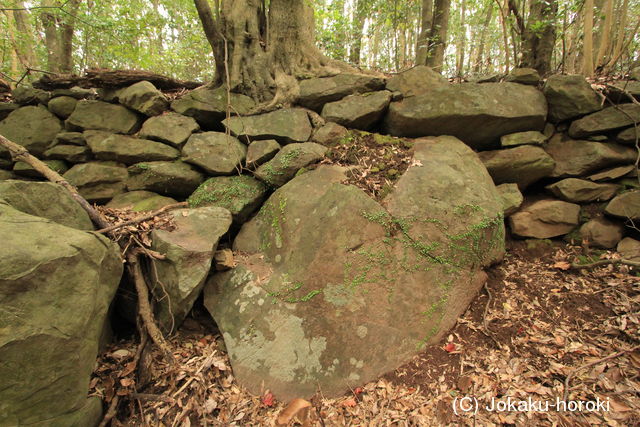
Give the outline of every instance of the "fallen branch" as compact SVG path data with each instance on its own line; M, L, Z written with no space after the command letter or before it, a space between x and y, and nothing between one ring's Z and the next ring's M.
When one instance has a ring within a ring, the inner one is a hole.
M112 400L109 407L102 420L98 427L106 427L116 414L117 412L117 408L119 401L119 396L115 395Z
M572 371L565 379L564 384L564 388L563 401L567 401L568 396L569 392L569 385L574 376L580 371L598 364L621 356L627 353L633 352L640 349L640 345L635 346L630 349L623 350L600 359L594 361L579 367Z
M583 264L573 263L570 266L569 270L591 269L607 265L614 265L621 264L640 268L640 262L633 261L624 259L606 259L587 264Z
M485 291L486 291L488 296L488 300L485 306L482 319L483 321L483 327L482 331L484 335L492 339L499 349L502 347L498 340L492 335L489 329L487 320L486 319L492 299L492 294L489 289L487 282L485 282L484 287Z
M87 88L91 87L114 88L125 87L141 81L148 81L161 90L194 89L202 85L202 83L197 82L177 80L169 77L150 72L138 70L116 70L90 69L85 71L85 75L81 76L69 74L45 74L38 80L33 83L34 87L46 90L50 90L78 86Z
M98 233L109 233L117 229L130 225L137 224L144 221L151 219L159 215L168 211L180 208L184 208L188 206L188 202L181 202L179 203L171 204L152 212L137 217L123 222L118 224L111 225L107 227L97 230Z

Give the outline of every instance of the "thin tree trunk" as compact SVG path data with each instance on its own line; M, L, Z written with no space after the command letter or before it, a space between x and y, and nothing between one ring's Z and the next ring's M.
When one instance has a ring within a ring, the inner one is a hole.
M460 15L460 29L461 33L458 37L458 52L456 64L456 75L461 78L463 74L465 53L466 31L465 23L466 5L466 0L460 0L461 4Z
M349 59L352 64L360 65L360 58L362 43L363 31L366 15L365 0L356 0L352 24L352 42Z
M12 10L5 10L4 12L7 19L8 34L11 45L10 54L10 78L17 78L18 69L17 64L18 66L18 47L16 39L16 35L14 17Z
M619 10L618 16L620 20L618 24L618 29L615 46L612 53L611 57L608 62L605 68L606 73L610 72L618 58L619 58L622 52L622 48L624 43L626 22L628 6L628 0L624 0Z
M593 53L593 0L585 0L584 11L584 29L583 52L583 65L582 70L584 75L588 77L592 77L594 72Z
M427 65L427 58L429 50L430 38L430 34L432 30L433 20L433 0L423 0L422 2L420 31L417 42L416 51L416 65Z
M60 72L60 45L58 35L56 18L50 10L55 6L53 0L42 0L41 4L43 8L40 17L44 29L45 37L45 43L47 51L47 67L50 72Z
M432 32L430 36L431 44L427 61L427 65L431 66L436 71L443 72L444 54L446 46L448 32L450 5L450 0L435 0L434 5L434 16Z
M75 18L79 6L80 0L70 0L67 4L69 15L64 16L64 20L60 25L60 51L59 55L60 61L60 71L63 73L71 73L73 68L73 40L75 25Z
M18 57L25 68L37 68L39 67L35 53L34 44L34 36L35 32L31 24L29 14L26 9L23 1L18 1L14 3L18 10L13 11L16 24L17 33L19 34L17 45L18 46L17 53Z
M602 35L600 39L600 43L597 56L596 62L597 68L602 68L605 64L605 58L609 59L611 58L607 58L607 54L610 53L610 34L612 29L613 15L613 0L606 0L604 7L604 11L605 19L603 25Z
M489 3L487 10L487 14L485 18L484 24L481 30L479 43L477 53L476 60L473 68L476 73L481 71L482 64L484 55L485 42L488 29L491 25L493 10L493 3Z
M503 36L503 43L505 58L505 73L509 72L511 67L510 64L510 48L508 38L508 32L506 18L507 20L507 12L506 8L500 2L500 0L495 0L499 7L501 24ZM505 0L505 6L506 6L508 0Z
M555 39L556 31L555 24L557 9L557 4L556 0L533 0L530 7L530 11L528 23L523 34L523 52L522 65L525 67L535 68L543 77L551 72L551 65L552 57L555 45Z

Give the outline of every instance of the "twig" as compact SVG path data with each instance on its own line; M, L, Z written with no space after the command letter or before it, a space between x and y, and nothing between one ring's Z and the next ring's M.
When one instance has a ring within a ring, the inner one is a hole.
M630 349L623 350L605 357L581 366L572 371L565 379L564 383L564 387L563 402L567 400L569 392L569 386L570 382L576 374L580 371L603 362L619 357L627 353L636 351L636 350L640 349L640 345L635 346Z
M605 259L607 260L602 260L587 264L583 264L573 263L571 264L569 269L571 270L590 269L606 265L614 265L621 264L636 267L640 267L640 262L633 261L625 259Z
M152 212L137 217L130 220L125 221L121 223L113 225L97 230L98 233L109 233L117 229L130 225L139 223L153 218L163 213L171 210L180 208L184 208L188 206L188 202L181 202L179 203L171 204Z
M116 414L117 412L117 408L119 401L119 396L115 395L112 400L109 407L102 420L98 427L106 427Z
M501 344L497 340L492 334L488 326L486 317L488 313L489 308L492 301L492 294L489 289L487 282L485 282L484 287L485 291L486 291L488 296L488 300L485 306L483 314L483 328L482 330L483 334L492 339L499 349L502 348Z
M185 388L189 386L196 376L206 368L208 368L213 362L213 358L217 352L215 347L192 376L173 394L173 397L178 396Z
M137 393L135 392L130 395L133 399L162 402L173 404L176 400L168 396L153 394L141 393Z

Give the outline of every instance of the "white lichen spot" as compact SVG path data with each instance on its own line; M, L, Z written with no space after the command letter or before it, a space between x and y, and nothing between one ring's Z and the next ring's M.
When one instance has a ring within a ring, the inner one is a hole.
M360 325L359 327L358 325L356 332L357 336L361 338L365 338L367 336L368 332L368 330L366 326Z
M280 254L277 254L275 258L275 262L277 263L281 262L281 260L282 258Z
M263 305L265 301L264 300L263 298L260 298L257 302L258 305L261 306Z
M239 310L240 313L243 313L245 310L248 304L248 302L247 301L243 301L240 305Z
M356 373L350 373L350 374L348 378L351 382L356 381L360 380L360 375Z
M328 215L329 217L335 216L338 211L338 207L336 206L335 206L329 210Z

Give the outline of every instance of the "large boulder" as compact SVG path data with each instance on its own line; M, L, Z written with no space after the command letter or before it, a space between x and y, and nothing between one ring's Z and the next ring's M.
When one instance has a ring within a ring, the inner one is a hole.
M225 87L220 87L216 89L209 89L204 87L192 91L171 103L171 108L178 113L183 115L192 117L206 130L217 129L221 120L225 118L228 106L227 93ZM247 115L255 106L255 102L249 97L241 94L231 93L230 98L231 110L232 114Z
M530 146L526 145L508 149L480 152L479 156L496 184L509 183L517 183L520 189L524 189L531 184L542 178L549 176L553 172L555 165L554 161L541 147Z
M156 193L142 190L123 193L123 194L115 196L105 207L119 209L129 209L135 212L146 211L151 211L159 209L165 206L177 203L177 201L169 197L162 196Z
M624 226L621 224L602 217L598 217L587 222L580 228L579 233L581 239L590 245L607 249L614 248L623 237L624 235Z
M182 149L183 159L184 161L198 166L211 175L226 175L237 173L246 157L247 147L236 138L221 132L205 132L192 135Z
M260 207L265 197L268 188L261 182L250 176L244 175L236 175L227 177L214 177L207 180L202 184L198 188L188 199L189 206L193 207L210 206L217 206L227 209L232 215L235 224L242 224Z
M383 79L370 75L342 73L335 76L308 79L300 81L300 92L298 100L299 104L307 108L320 112L325 103L336 101L343 98L348 95L373 91L384 89L385 83Z
M159 142L122 135L99 131L85 131L84 134L87 144L98 160L111 160L121 162L127 164L132 164L144 161L159 161L176 159L180 156L180 152L175 148Z
M5 180L0 183L0 198L16 209L28 214L48 219L68 227L84 230L93 230L93 225L88 215L72 197L68 191L59 185L47 182L33 182L17 180Z
M139 130L141 122L139 115L123 106L92 100L81 100L77 104L73 112L65 122L67 129L72 131L93 130L100 130L108 132L126 134L131 134Z
M232 117L223 121L223 123L232 133L243 141L247 138L252 141L258 139L274 139L279 142L285 144L296 142L304 142L308 141L311 135L312 129L308 114L305 110L297 108L290 109L281 109L269 113L251 116L237 117Z
M576 138L580 138L609 132L624 128L632 125L636 122L640 122L640 105L632 104L623 104L615 106L611 106L572 122L568 132L569 136Z
M350 95L338 101L325 104L322 110L322 117L329 121L334 122L347 127L364 130L370 130L382 117L386 111L391 99L391 92L387 91L379 91L360 94Z
M574 140L565 137L561 134L557 134L552 137L546 148L547 153L554 159L556 165L552 175L554 177L574 177L587 175L604 168L619 165L631 164L635 161L636 153L633 148L611 143L607 143L579 140Z
M427 94L434 88L448 86L449 84L448 80L439 73L426 66L419 65L399 73L389 78L386 84L386 89L392 92L400 92L404 98L411 96Z
M51 113L43 106L27 106L15 110L6 118L0 122L0 134L12 141L25 147L32 154L37 156L42 155L45 150L51 145L55 137L62 129L62 125L59 119ZM0 148L0 151L6 152L4 148Z
M465 83L436 88L427 94L410 97L399 102L391 102L386 119L387 129L391 135L414 137L432 135L452 135L458 137L473 148L482 149L497 147L499 136L522 131L543 130L547 113L547 103L541 92L532 87L511 83L489 83L483 84Z
M118 95L120 103L132 109L148 116L157 116L167 109L169 105L167 98L151 83L147 81L140 81L120 91Z
M95 426L101 421L101 401L95 398L87 399L90 377L95 366L100 338L111 301L119 284L123 268L118 248L104 236L67 227L48 220L20 212L4 204L0 204L0 235L4 236L0 250L0 343L0 425L7 426L29 425L48 426Z
M174 210L170 213L176 228L170 230L154 230L151 235L152 241L152 249L165 255L166 259L155 261L158 276L163 284L151 289L158 301L155 318L166 333L174 332L189 312L204 286L219 239L228 231L232 221L231 214L225 209L217 207L200 207L202 208Z
M301 143L297 144L290 144L284 147L277 153L273 159L259 167L255 172L255 176L269 185L275 187L281 186L293 178L298 171L303 168L322 159L327 150L324 146L314 143Z
M582 75L553 75L548 78L543 88L543 92L547 100L549 107L549 117L550 121L557 123L565 120L572 119L597 111L602 108L602 101L601 96L591 88L591 86Z
M609 183L598 183L587 180L572 178L568 178L545 187L549 191L557 197L563 200L574 203L600 202L609 200L614 197L620 188L620 185Z
M126 183L129 190L144 190L156 192L166 196L183 198L189 196L201 184L204 179L203 174L190 165L181 161L170 162L162 161L156 162L145 162L136 164L129 167L129 178Z
M557 200L545 199L525 205L516 213L510 216L508 220L512 233L516 236L543 239L555 237L567 234L573 230L579 223L580 205Z
M449 136L432 140L416 142L414 162L396 184L395 190L380 204L358 188L342 183L346 177L345 169L335 166L323 166L299 176L275 192L252 220L244 225L234 243L234 249L243 253L238 268L212 276L205 287L205 304L222 331L236 378L254 393L267 388L283 400L311 396L319 389L328 397L338 395L357 385L371 380L407 361L425 345L438 341L455 323L486 279L482 268L501 258L504 250L504 234L501 202L492 181L476 155L460 141Z
M159 116L150 118L143 123L139 136L142 138L154 140L166 143L175 147L180 148L185 143L192 133L200 129L199 125L193 118L172 112Z
M640 190L634 190L625 192L617 196L609 202L605 209L606 213L613 216L626 219L630 219L635 221L640 220Z
M127 168L122 164L114 162L87 162L89 163L79 164L74 166L66 172L63 176L69 183L77 188L79 193L87 200L93 202L104 202L109 200L113 197L124 192L128 173Z

